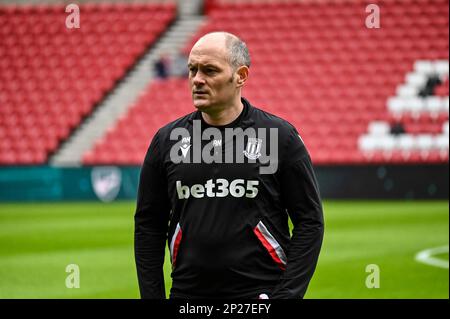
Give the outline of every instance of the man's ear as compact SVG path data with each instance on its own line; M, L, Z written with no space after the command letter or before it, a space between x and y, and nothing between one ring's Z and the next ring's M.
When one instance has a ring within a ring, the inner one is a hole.
M249 68L246 66L242 66L238 68L236 72L237 76L237 87L242 87L248 78L249 74Z

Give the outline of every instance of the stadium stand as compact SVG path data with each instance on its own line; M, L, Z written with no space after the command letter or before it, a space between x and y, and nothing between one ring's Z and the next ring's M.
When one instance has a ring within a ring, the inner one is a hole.
M448 156L448 0L407 1L394 0L380 2L382 16L380 29L369 29L365 25L367 3L363 1L282 2L216 1L208 3L208 21L185 47L186 52L202 34L211 31L224 30L237 34L247 42L252 56L251 74L243 95L263 109L287 119L296 126L307 145L315 164L352 164L376 162L447 162ZM170 79L152 83L130 110L84 157L84 164L141 164L149 142L157 129L166 123L193 110L186 81L181 79ZM419 95L431 76L438 76L439 80L432 88L431 94ZM406 132L398 135L390 134L390 126L399 120Z
M206 2L208 21L186 46L186 52L203 33L223 29L238 34L249 44L253 60L250 79L243 94L256 105L287 119L298 128L316 164L383 162L448 162L448 115L449 111L448 50L448 0L394 0L378 1L382 14L381 29L369 29L364 26L367 2L358 0L284 1L215 0ZM64 27L64 7L56 5L0 6L1 27L0 33L0 165L43 164L60 145L126 73L130 67L167 27L174 18L176 9L174 3L137 4L83 4L83 29L71 30ZM84 156L84 164L140 164L149 142L158 127L192 110L186 80L173 78L152 83L124 116ZM393 126L399 124L404 132L392 135Z
M114 87L116 82L123 77L136 60L160 35L175 17L176 8L174 3L164 3L116 4L81 4L81 28L68 29L65 22L68 15L63 5L9 5L0 7L0 165L31 164L42 164L47 162L49 156L83 119L89 115L101 99Z

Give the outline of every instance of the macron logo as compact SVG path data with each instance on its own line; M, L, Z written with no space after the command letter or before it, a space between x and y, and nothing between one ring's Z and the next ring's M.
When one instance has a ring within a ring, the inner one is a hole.
M188 152L191 146L190 142L191 138L192 137L183 137L181 146L180 147L180 148L182 152L183 157L186 158Z

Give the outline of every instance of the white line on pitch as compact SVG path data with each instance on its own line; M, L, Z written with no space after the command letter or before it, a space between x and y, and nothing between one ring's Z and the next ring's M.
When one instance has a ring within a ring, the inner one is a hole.
M449 252L449 246L448 245L424 250L416 254L415 259L418 262L437 267L448 269L449 267L449 261L440 259L433 256L434 255L438 254L447 253Z

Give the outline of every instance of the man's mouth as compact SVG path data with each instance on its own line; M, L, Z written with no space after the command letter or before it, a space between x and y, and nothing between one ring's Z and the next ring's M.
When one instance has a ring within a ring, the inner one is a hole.
M205 91L194 91L193 93L197 95L204 95L208 93Z

